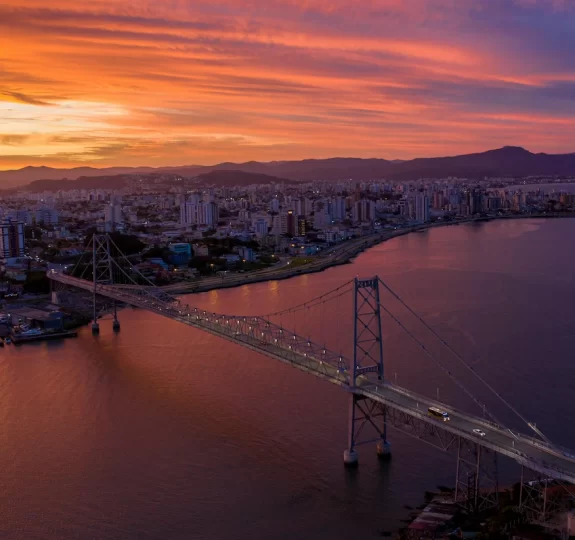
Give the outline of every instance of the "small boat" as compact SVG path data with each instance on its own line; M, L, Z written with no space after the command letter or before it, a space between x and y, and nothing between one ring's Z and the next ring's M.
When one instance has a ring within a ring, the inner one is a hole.
M29 329L25 330L22 332L21 333L22 336L34 336L43 334L43 333L40 329L34 328L33 329Z

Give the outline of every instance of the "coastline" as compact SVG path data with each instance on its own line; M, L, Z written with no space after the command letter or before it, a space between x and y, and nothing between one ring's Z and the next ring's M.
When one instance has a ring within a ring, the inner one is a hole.
M471 218L455 221L429 223L401 229L387 230L381 232L355 239L334 247L333 256L324 256L317 259L308 264L300 266L294 269L286 265L276 269L272 268L261 270L248 274L234 274L228 277L220 278L208 278L203 282L197 282L164 286L162 289L176 295L201 293L224 288L228 288L263 282L288 279L306 274L321 272L329 268L349 263L363 251L392 239L408 234L438 227L455 226L478 222L486 222L498 220L523 219L544 219L575 218L575 213L555 213L553 214L542 214L498 216Z

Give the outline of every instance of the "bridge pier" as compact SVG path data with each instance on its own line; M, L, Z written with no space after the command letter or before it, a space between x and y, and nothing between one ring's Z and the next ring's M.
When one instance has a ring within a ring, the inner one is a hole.
M120 331L120 323L118 319L117 312L117 307L116 302L114 299L113 306L113 314L114 318L113 323L113 331L117 333L118 332Z
M384 439L378 441L376 445L376 451L378 458L382 460L386 460L391 458L391 444L388 440Z
M483 447L478 443L466 439L460 436L458 440L458 444L454 501L471 513L476 514L489 508L495 507L499 505L497 454Z
M100 330L98 322L94 321L91 327L93 336L94 335L98 335Z
M343 455L345 467L357 467L359 462L359 455L356 449L359 445L376 442L376 454L380 459L385 460L391 458L391 445L387 439L387 428L386 409L384 405L363 396L351 393L349 405L348 446Z
M344 461L344 466L348 468L354 468L358 466L359 459L359 455L357 451L353 450L345 450L343 455Z

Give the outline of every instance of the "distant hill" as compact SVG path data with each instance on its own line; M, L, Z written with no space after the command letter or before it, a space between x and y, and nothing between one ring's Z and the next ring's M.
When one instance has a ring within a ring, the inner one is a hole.
M198 175L197 178L203 183L223 186L228 185L245 186L255 184L263 184L284 183L291 184L296 183L295 181L265 174L255 173L238 170L214 170Z
M102 176L111 176L121 174L132 174L153 172L155 169L151 167L114 167L106 168L80 167L68 169L64 169L41 166L38 167L30 166L17 170L0 171L0 189L4 189L21 186L37 180L75 180L81 177Z
M119 189L125 186L128 181L134 178L131 176L136 173L131 173L127 174L121 174L109 176L101 176L83 177L73 180L37 180L20 188L26 191L32 192L53 191L75 189Z
M82 177L72 181L68 180L38 180L20 188L30 192L53 191L72 189L119 189L125 186L133 178L133 174L108 175L104 176ZM291 180L263 174L252 173L239 170L216 170L192 176L204 184L221 186L282 183L292 184L297 182ZM152 173L142 174L142 178L152 179L160 177L163 171L152 169Z
M496 176L519 177L543 175L557 175L562 176L575 175L575 153L559 155L553 155L541 153L535 154L519 147L508 147L492 150L481 153L439 158L420 158L400 163L388 174L389 178L397 180L406 180L419 177L437 177L456 176L474 178L481 178L487 176Z
M397 160L346 158L314 159L294 161L223 163L212 166L196 166L156 168L144 167L118 167L103 169L85 167L70 169L54 169L46 167L29 167L14 171L0 171L0 189L21 186L37 180L82 180L73 187L103 187L114 184L119 175L168 173L189 177L201 177L206 183L231 184L268 183L282 181L310 181L315 180L334 181L351 179L361 181L385 178L391 180L415 180L422 177L442 177L455 176L473 178L492 176L519 177L544 175L575 176L575 153L556 155L540 153L534 154L521 147L507 147L479 153L448 157L430 158L419 158L405 161ZM94 186L87 180L92 177L99 177ZM33 189L42 189L41 186L51 184L35 184ZM257 175L264 175L258 182ZM251 175L245 177L239 173Z

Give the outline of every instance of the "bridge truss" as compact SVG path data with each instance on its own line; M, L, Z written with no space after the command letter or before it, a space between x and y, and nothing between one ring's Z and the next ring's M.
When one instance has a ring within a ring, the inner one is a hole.
M115 330L119 330L117 304L126 304L145 309L204 331L288 364L346 389L349 393L348 443L344 453L344 464L354 467L358 462L357 446L375 441L379 457L390 458L391 448L388 438L388 426L441 450L457 452L454 500L471 512L479 512L498 503L497 455L504 455L516 461L521 467L519 507L530 520L545 524L558 508L558 501L575 492L570 484L575 484L575 454L552 444L536 429L536 438L507 430L475 397L470 396L492 419L474 416L391 383L385 379L381 313L386 313L410 335L434 361L439 362L380 300L380 278L352 280L329 292L290 309L261 316L243 316L212 313L191 307L157 287L138 271L113 243L108 235L94 235L86 253L91 260L79 263L72 275L49 270L48 277L61 287L73 287L91 295L94 334L99 332L98 319L104 308L113 312ZM353 359L348 359L342 354L273 322L277 315L311 307L339 298L350 291L354 294L354 322ZM441 422L426 414L429 406L449 411L451 422ZM489 437L478 437L477 432L489 431ZM447 344L451 352L464 362Z

